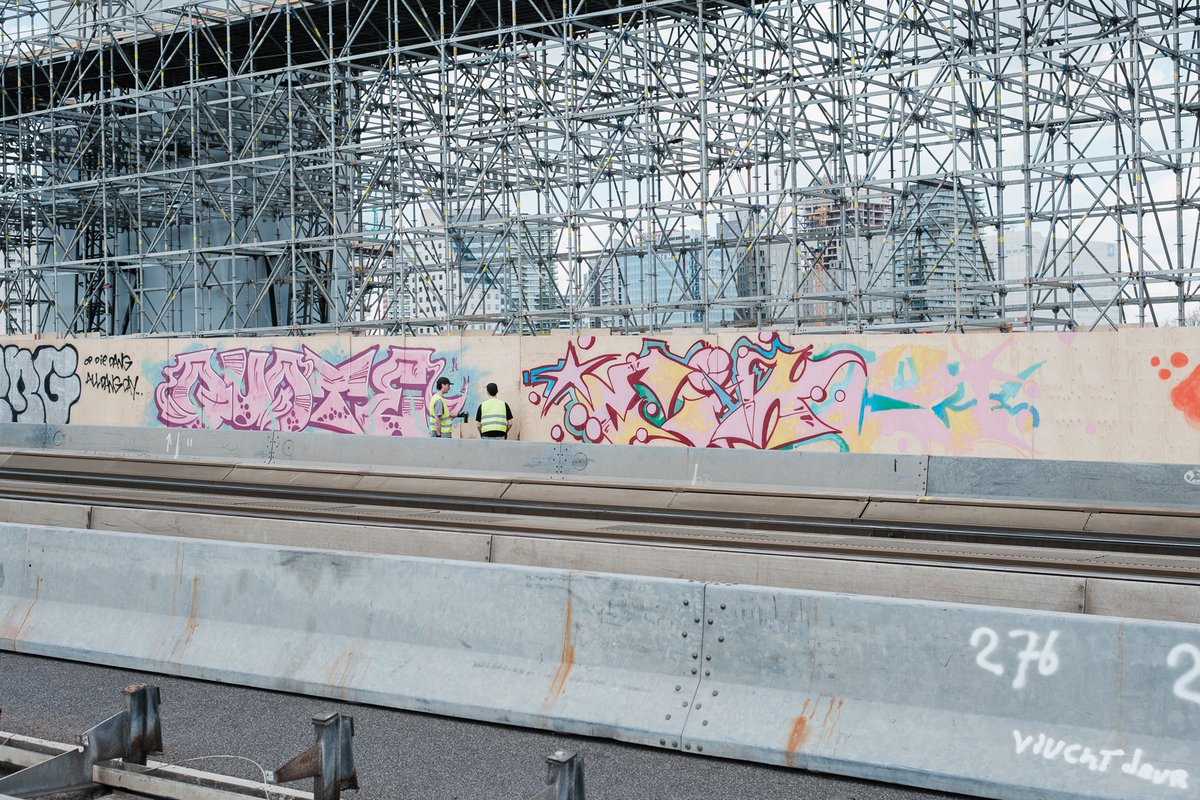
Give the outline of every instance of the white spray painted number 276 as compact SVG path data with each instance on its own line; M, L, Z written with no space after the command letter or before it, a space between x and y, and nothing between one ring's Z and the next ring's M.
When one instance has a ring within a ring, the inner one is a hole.
M1181 699L1200 704L1200 690L1193 687L1200 675L1200 649L1191 643L1183 643L1175 646L1168 655L1167 660L1168 667L1173 668L1181 666L1185 656L1190 656L1192 663L1192 667L1177 679L1173 687L1175 695Z
M1046 636L1044 644L1039 648L1041 637L1039 633L1025 630L1014 630L1009 632L1009 638L1026 638L1026 644L1023 650L1017 654L1018 665L1012 685L1013 689L1021 689L1026 685L1028 668L1030 663L1036 662L1039 675L1047 676L1054 674L1059 667L1059 659L1054 647L1059 631L1052 630ZM1004 665L990 658L999 645L1001 637L989 627L979 627L970 636L970 644L973 648L982 646L976 657L977 665L997 676L1003 676L1005 672Z

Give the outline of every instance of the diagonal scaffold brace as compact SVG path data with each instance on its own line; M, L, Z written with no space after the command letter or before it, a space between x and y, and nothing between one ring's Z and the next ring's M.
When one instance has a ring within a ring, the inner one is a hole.
M314 778L313 800L338 800L343 789L358 789L357 774L353 756L352 741L354 734L353 718L339 713L329 712L313 718L316 741L314 745L268 774L269 781L279 784L287 783L307 778Z
M131 764L146 765L147 754L162 752L162 738L159 711L160 696L158 687L134 684L123 689L125 709L90 729L79 737L74 749L0 779L0 795L26 799L60 792L86 788L93 785L93 767L99 763L115 759Z

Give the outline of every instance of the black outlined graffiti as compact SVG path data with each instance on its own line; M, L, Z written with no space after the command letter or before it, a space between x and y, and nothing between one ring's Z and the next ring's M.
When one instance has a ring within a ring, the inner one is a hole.
M123 394L132 397L137 397L139 393L140 376L122 375L118 373L100 373L89 371L85 373L85 384L107 393L117 395Z
M3 347L3 363L0 372L0 421L31 423L65 424L69 422L70 409L80 398L81 382L76 372L79 360L77 350L70 344L57 348L48 345L32 350L11 345Z
M88 356L83 360L85 385L113 395L126 395L135 399L139 394L140 376L128 374L133 366L134 360L128 353L118 351L110 353ZM108 371L101 370L106 367Z
M83 366L107 367L118 370L129 371L134 363L132 357L126 353L117 351L113 353L94 355L89 355L84 359Z

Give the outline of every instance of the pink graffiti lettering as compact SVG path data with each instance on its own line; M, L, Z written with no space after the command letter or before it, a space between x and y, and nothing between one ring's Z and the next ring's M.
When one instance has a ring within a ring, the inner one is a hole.
M299 350L279 348L217 350L213 348L181 354L165 366L154 392L159 422L172 427L299 431L309 429L394 436L427 435L426 406L434 381L445 371L446 359L435 357L433 349L375 345L341 361L330 361L306 346ZM467 385L464 379L461 394L447 398L454 414L463 409Z
M1031 431L1039 425L1036 383L1032 378L1040 362L1013 373L1000 366L1008 342L974 358L955 342L951 351L938 347L905 346L876 353L851 346L816 354L812 346L788 346L774 332L740 339L728 350L699 339L680 355L661 340L643 339L640 351L622 354L588 353L595 341L569 343L561 360L523 372L523 383L534 390L527 397L543 416L561 413L549 430L553 440L641 444L668 443L703 447L781 449L822 441L844 451L902 451L968 453L984 442L1025 453L1032 453Z
M624 443L667 442L699 447L779 449L841 432L814 411L814 405L823 404L825 408L845 401L845 390L831 398L830 386L846 382L865 382L867 364L857 352L843 349L815 358L811 347L796 350L780 342L777 335L767 334L756 341L743 337L728 351L701 340L682 355L674 354L663 340L644 340L641 351L623 356L601 355L581 360L572 342L560 361L524 372L524 385L541 388L541 395L536 395L544 416L557 406L563 408L563 426L554 426L555 438L571 436L580 441Z

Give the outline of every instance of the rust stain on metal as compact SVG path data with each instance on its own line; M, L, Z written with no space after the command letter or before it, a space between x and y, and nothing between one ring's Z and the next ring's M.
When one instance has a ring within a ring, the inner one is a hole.
M325 682L327 686L335 690L337 695L343 699L347 699L347 691L350 687L356 675L359 665L358 653L353 650L346 650L337 657L329 666L325 674ZM363 662L363 666L370 662L370 658Z
M198 625L199 597L199 576L194 576L192 589L191 600L188 619L186 625L186 631L185 642L189 642Z
M808 718L804 712L795 717L788 740L785 758L787 767L794 767L795 755L803 746L808 736Z
M845 702L845 698L837 698L831 697L828 708L822 722L822 728L825 740L828 744L832 742L838 725Z
M840 718L840 711L844 704L844 699L839 699L834 697L830 697L828 705L828 708L822 721L822 727L827 727L829 723L831 715L833 715L836 709L838 713L838 718ZM837 717L833 722L837 723Z
M183 633L175 642L170 650L169 657L175 659L180 651L186 648L190 642L199 623L200 594L199 589L199 576L193 576L191 598L188 616Z
M793 720L785 752L785 764L790 767L795 767L795 756L807 742L812 731L812 725L822 704L823 697L819 694L816 699L806 698L803 703L801 711ZM835 728L840 719L845 700L831 696L825 706L825 710L819 724L822 734L827 739L832 736Z
M553 705L561 695L574 663L575 651L572 629L573 605L569 576L564 629L559 663L544 701L547 706Z
M29 621L30 617L40 598L40 590L42 582L42 576L38 575L35 578L35 584L33 596L23 614L19 623L7 633L6 638L11 638L15 649L17 643L20 639L23 631Z

